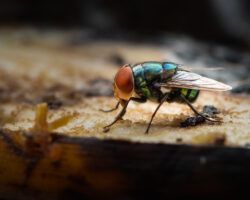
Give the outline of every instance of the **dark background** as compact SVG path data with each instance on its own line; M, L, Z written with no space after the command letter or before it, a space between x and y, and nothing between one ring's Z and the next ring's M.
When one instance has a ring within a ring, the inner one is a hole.
M125 39L133 37L141 40L150 39L159 39L162 35L171 33L183 35L184 34L202 40L216 42L246 50L250 50L250 1L244 0L190 0L186 1L180 0L150 0L152 1L134 0L121 1L117 0L73 0L69 1L65 0L56 1L50 0L37 1L31 0L0 0L0 26L34 26L40 28L49 28L53 27L70 29L71 28L79 28L85 30L91 30L95 37L104 38L123 38Z

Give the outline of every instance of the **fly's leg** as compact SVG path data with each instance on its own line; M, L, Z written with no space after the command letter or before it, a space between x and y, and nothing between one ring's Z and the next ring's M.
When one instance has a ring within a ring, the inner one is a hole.
M103 128L104 133L105 132L109 131L109 128L113 125L118 121L125 115L126 111L128 105L130 100L128 100L121 111L115 118L113 122Z
M144 103L148 100L144 97L140 98L131 97L125 104L123 108L120 113L116 116L115 120L110 124L104 127L104 132L110 131L109 130L109 128L113 125L118 121L125 115L126 111L128 105L130 100L135 101L139 103ZM119 102L118 102L115 109L117 109L119 106Z
M118 102L115 107L116 108L109 109L111 110L107 110L99 109L99 110L103 112L111 112L118 109L120 104L120 102Z
M198 112L192 105L184 96L180 95L181 99L189 106L194 113L200 116L209 121L214 122L220 122L220 120L218 120L208 117L203 114Z
M155 116L157 112L163 103L168 99L169 95L169 93L165 93L161 99L160 102L154 112L151 117L151 119L149 123L145 132L146 135L148 133L152 123L153 119Z

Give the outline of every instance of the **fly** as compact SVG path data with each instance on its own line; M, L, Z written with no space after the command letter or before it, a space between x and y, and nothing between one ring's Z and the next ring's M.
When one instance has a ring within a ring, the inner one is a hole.
M145 132L148 133L152 122L158 110L164 102L173 102L186 103L192 110L195 114L199 115L208 121L219 122L218 120L210 117L198 112L192 105L199 95L199 90L220 91L232 90L231 86L225 84L209 78L204 77L198 74L185 70L182 65L171 62L144 62L133 65L127 64L120 68L114 79L114 95L118 102L114 108L110 110L101 110L105 112L110 112L118 109L120 104L123 107L119 114L115 118L113 122L104 127L104 131L108 131L110 127L120 120L125 115L127 107L130 101L135 101L140 103L144 103L148 100L157 102L158 105L151 117L150 121Z

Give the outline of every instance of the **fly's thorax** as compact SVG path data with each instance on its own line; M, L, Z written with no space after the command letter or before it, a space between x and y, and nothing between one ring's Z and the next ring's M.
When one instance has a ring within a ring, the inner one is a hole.
M155 83L162 83L166 82L171 79L171 78L176 72L178 65L173 63L167 62L161 63L163 62L145 62L143 63L137 64L132 67L133 72L134 76L135 91L139 96L148 98L152 100L156 100L158 101L160 97L161 99L162 93L159 88L155 87Z
M171 78L177 71L179 65L174 63L168 62L146 62L138 64L137 64L132 67L135 79L137 77L142 77L148 84L157 80L162 83L163 83L171 79Z
M144 73L144 69L141 64L137 64L139 65L136 65L132 67L134 79L134 85L135 83L134 89L135 93L139 96L143 97L147 97L151 94L148 93L150 93L147 89L147 84Z
M161 72L162 68L160 65L153 65L152 63L148 65L145 65L145 63L141 63L143 64L139 64L132 67L134 76L134 81L135 85L134 90L135 88L135 93L141 97L143 97L149 99L154 99L155 97L154 92L151 86L152 86L152 82L157 78L160 77Z

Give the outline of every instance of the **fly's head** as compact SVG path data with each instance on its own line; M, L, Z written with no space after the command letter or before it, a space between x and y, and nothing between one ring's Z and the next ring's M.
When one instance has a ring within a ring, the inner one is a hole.
M132 70L131 66L127 64L125 65L119 69L119 70L116 74L115 78L114 79L114 95L117 100L120 101L121 105L124 106L127 101L132 97L134 89L134 79Z

